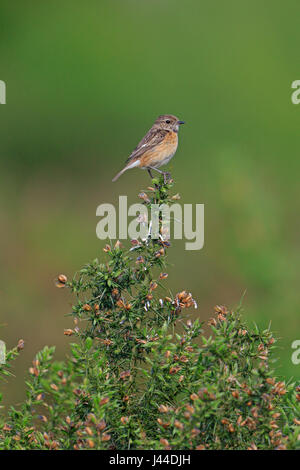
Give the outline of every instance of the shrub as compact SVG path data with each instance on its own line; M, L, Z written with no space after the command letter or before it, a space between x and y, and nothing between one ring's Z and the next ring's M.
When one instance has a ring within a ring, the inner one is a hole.
M300 446L300 388L277 379L271 366L275 340L270 330L259 331L257 327L251 329L244 323L239 311L232 312L223 306L216 306L213 318L208 322L212 335L203 337L202 322L190 320L189 309L197 307L191 293L184 290L172 296L166 288L166 256L170 243L161 236L156 239L132 240L130 249L124 249L119 241L104 248L106 262L100 262L96 259L87 265L69 282L64 274L58 277L56 286L70 289L77 299L70 314L74 324L63 333L75 339L70 346L70 355L62 362L53 361L54 348L45 347L34 359L27 382L27 398L19 408L11 407L1 419L0 436L0 449L252 449L294 449ZM173 185L172 181L166 184L161 180L153 180L154 187L140 194L144 204L172 202L169 192ZM9 374L9 360L16 356L23 347L22 340L15 349L7 353L8 364L0 369L1 374Z

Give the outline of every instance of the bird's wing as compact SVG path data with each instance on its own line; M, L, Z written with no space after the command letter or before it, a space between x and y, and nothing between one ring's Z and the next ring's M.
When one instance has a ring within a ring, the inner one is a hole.
M153 129L151 128L148 132L133 151L125 163L129 163L130 161L138 159L141 156L147 151L153 148L157 145L163 141L168 132L167 130L159 129Z

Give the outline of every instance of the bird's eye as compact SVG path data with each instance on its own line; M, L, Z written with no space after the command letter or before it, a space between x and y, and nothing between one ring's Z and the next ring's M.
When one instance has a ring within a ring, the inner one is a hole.
M166 122L168 124L170 124L170 120L167 119Z

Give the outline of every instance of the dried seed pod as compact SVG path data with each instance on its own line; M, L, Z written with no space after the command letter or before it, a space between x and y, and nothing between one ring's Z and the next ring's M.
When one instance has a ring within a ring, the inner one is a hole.
M274 385L275 383L275 379L274 378L270 378L270 377L266 379L266 382L271 385Z
M38 376L39 374L39 373L38 369L34 367L30 367L29 369L29 373L32 375Z
M116 288L115 287L112 291L112 296L115 298L119 298L120 296L119 290Z
M149 286L150 291L151 291L155 290L158 286L158 284L154 281L150 283L150 288Z
M105 426L107 426L105 421L103 418L96 426L97 430L101 432L102 431L107 427Z
M162 280L166 279L168 276L168 274L166 273L160 273L159 279L160 278Z
M163 404L159 406L158 409L160 413L167 413L169 411L169 407L165 405L163 405Z
M3 428L2 429L3 431L8 432L12 430L12 426L7 424L4 424Z
M184 429L184 425L179 421L176 419L175 418L174 425L177 429L183 430Z
M17 350L19 351L23 349L24 349L24 345L25 343L23 339L20 339L18 342L17 346Z
M143 202L149 203L151 202L148 196L145 192L142 192L138 194L138 197L143 200L145 201Z
M187 404L185 407L187 411L191 414L194 414L195 410L195 408L191 405Z
M104 397L106 398L101 399L99 403L100 405L101 406L107 404L109 402L109 398L108 397Z
M256 447L255 443L251 443L249 447L248 446L247 450L258 450L257 445Z
M158 424L164 428L165 429L167 429L170 425L170 423L168 422L164 422L160 419L162 418L158 418L157 420Z
M85 432L90 436L93 436L93 432L91 428L88 426L85 428Z
M59 274L55 282L56 287L61 288L65 287L65 286L67 282L67 277L63 274Z
M74 334L74 330L70 329L65 329L64 331L64 335L68 336L72 336Z
M167 439L163 438L162 439L161 437L160 442L164 447L168 447L169 445L169 443Z
M237 420L237 423L236 423L239 427L242 421L242 417L240 414Z
M215 312L224 316L226 316L228 314L228 310L227 307L226 307L222 305L220 306L221 305L216 305L214 308Z
M131 376L131 374L130 370L125 370L127 371L122 371L120 374L120 378L121 380L125 380Z
M199 397L196 393L192 393L190 396L191 400L194 401L198 399L199 399Z
M187 357L188 356L184 356L184 355L180 357L179 360L180 362L187 363L189 361Z
M228 419L227 418L223 418L221 421L222 424L226 426L228 426L230 424Z

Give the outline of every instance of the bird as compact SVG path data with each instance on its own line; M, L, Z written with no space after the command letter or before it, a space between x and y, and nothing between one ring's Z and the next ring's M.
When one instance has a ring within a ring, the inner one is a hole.
M146 169L152 180L153 176L151 170L155 170L164 176L164 181L166 184L167 178L171 176L168 172L164 172L158 169L163 165L166 165L176 153L178 142L178 133L180 126L186 122L180 120L174 115L165 114L159 116L155 121L153 125L128 158L125 167L111 180L114 182L127 170L134 168Z

